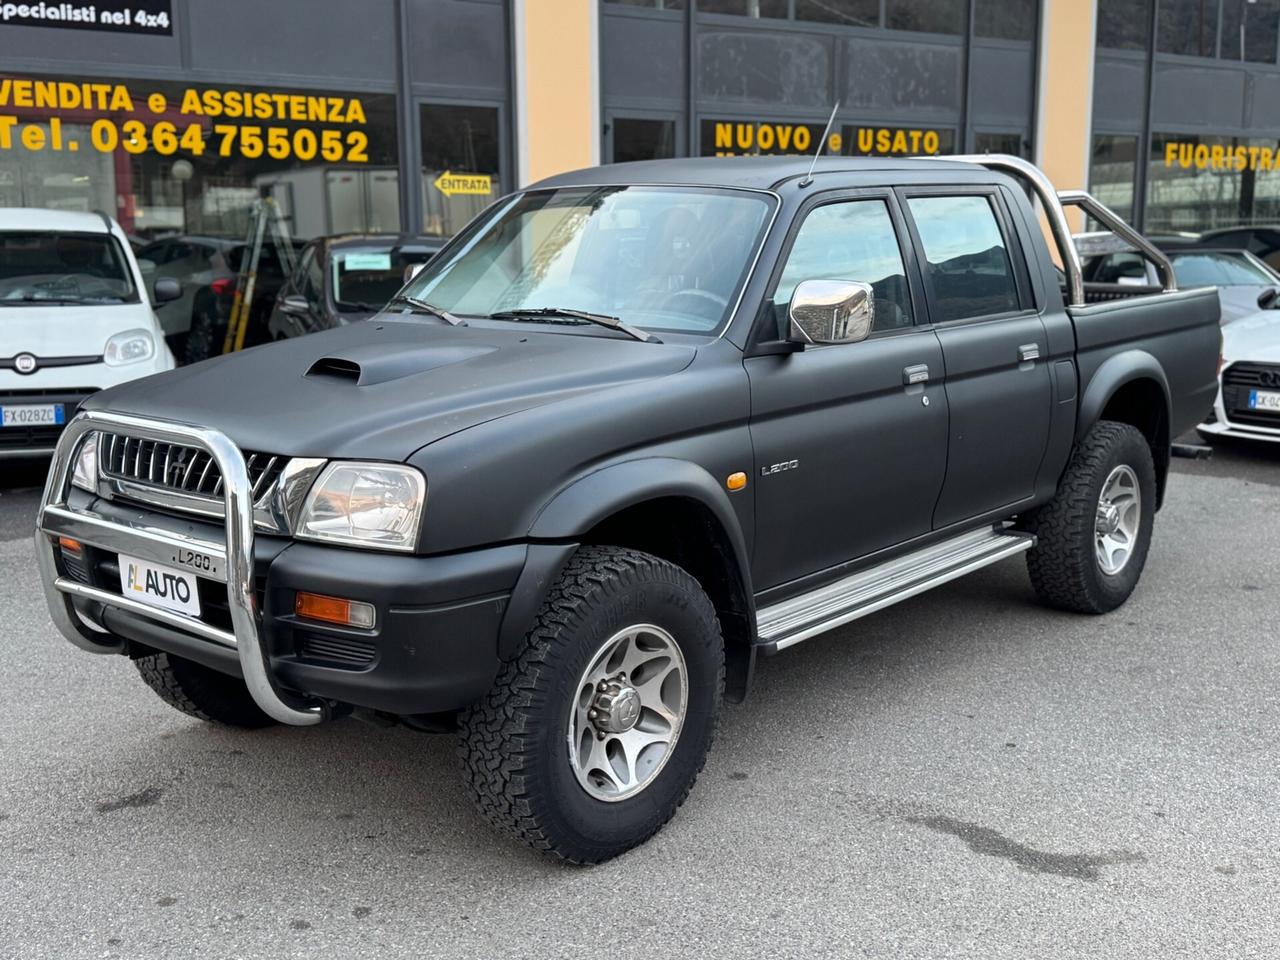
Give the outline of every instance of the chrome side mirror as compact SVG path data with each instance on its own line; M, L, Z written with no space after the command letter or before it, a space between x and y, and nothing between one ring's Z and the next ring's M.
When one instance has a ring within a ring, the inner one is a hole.
M789 327L788 341L806 345L852 343L866 339L872 331L874 320L874 295L871 285L863 282L840 280L808 280L797 284L788 307Z

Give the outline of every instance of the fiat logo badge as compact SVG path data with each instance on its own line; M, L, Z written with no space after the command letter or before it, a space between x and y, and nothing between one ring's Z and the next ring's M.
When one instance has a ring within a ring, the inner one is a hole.
M29 353L23 353L17 355L14 359L14 367L18 373L26 375L35 372L38 366L36 357Z

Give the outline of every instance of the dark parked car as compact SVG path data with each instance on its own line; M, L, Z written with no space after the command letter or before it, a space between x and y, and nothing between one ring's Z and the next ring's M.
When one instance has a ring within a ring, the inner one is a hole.
M435 237L404 235L345 235L318 239L303 249L297 269L280 290L269 323L269 332L273 339L294 337L339 326L374 316L404 285L410 269L426 264L445 242Z
M1199 235L1196 245L1204 248L1231 249L1241 249L1246 250L1266 263L1273 269L1280 270L1280 225L1244 225L1235 227L1225 227L1207 231Z
M376 321L347 325L100 392L66 428L39 513L36 552L54 624L83 650L131 656L150 688L188 715L235 726L310 725L346 715L425 730L458 730L465 782L486 818L523 842L572 862L600 862L648 839L674 815L703 767L723 700L746 697L756 660L1007 557L1025 554L1033 588L1048 606L1097 615L1120 607L1139 583L1169 479L1170 441L1202 420L1215 399L1221 334L1216 290L1175 291L1167 259L1085 194L1056 194L1036 168L1013 156L926 160L839 158L713 158L610 165L546 179L489 208L412 280ZM1157 264L1165 292L1096 290L1083 281L1062 205L1065 201L1123 233ZM1038 193L1066 271L1064 291L1028 195L1013 171ZM848 677L831 675L821 696L858 696Z

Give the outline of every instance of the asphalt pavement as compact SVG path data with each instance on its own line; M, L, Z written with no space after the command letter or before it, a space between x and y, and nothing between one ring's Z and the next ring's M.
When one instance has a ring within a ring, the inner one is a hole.
M1206 462L1177 461L1145 574L1129 605L1102 619L1059 614L1037 606L1020 559L1008 561L762 662L748 703L728 706L707 768L678 817L649 844L597 869L559 867L489 831L460 787L451 739L342 721L325 727L245 733L218 729L175 713L145 688L127 660L81 654L54 633L41 596L29 538L42 468L0 467L0 958L469 957L593 958L891 957L895 958L1272 957L1280 944L1280 769L1277 625L1280 619L1280 449L1230 445Z

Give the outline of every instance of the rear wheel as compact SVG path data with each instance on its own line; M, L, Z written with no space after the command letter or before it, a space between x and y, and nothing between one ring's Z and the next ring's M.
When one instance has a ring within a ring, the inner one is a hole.
M1106 613L1126 602L1141 576L1149 549L1156 502L1156 482L1151 450L1144 436L1131 425L1103 420L1094 426L1076 450L1054 498L1031 518L1026 527L1037 535L1037 546L1026 554L1032 584L1042 601L1061 609L1090 613Z
M159 652L133 661L145 683L172 707L193 717L227 726L252 729L265 727L276 723L254 703L245 683L241 680L168 653Z
M682 569L651 555L619 548L584 547L570 560L517 654L505 664L489 694L461 716L460 755L465 776L481 812L500 829L535 848L574 863L597 863L620 854L651 837L672 817L691 789L713 739L724 679L722 640L716 612L697 582Z

